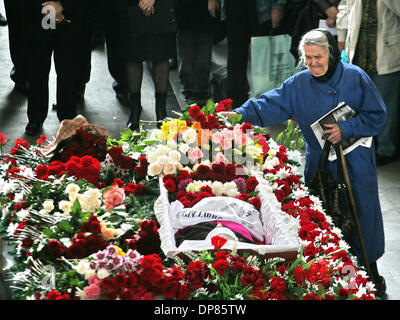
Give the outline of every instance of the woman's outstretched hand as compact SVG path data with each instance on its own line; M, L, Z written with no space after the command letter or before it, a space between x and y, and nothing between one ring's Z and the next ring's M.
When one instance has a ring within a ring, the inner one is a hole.
M232 117L237 115L237 113L236 112L228 111L220 111L222 112L218 112L217 114L224 117L228 118L228 119Z

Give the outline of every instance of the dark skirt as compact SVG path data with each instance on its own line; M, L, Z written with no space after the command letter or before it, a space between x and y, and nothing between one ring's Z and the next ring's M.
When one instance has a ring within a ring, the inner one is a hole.
M176 33L164 33L166 34L149 35L145 36L133 37L124 37L121 42L123 58L128 61L136 62L151 61L159 61L168 60L169 58L173 58L176 54Z
M145 17L135 1L131 0L122 0L120 4L121 47L123 58L127 61L135 62L152 61L163 61L176 56L176 31L177 33L175 10L175 0L170 0L156 1L154 5L155 12L151 16Z

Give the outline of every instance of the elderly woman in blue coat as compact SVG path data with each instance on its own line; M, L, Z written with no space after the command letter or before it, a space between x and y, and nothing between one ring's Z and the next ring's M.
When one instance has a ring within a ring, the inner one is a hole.
M307 69L302 71L287 79L280 88L269 91L261 95L257 99L251 98L240 107L230 112L221 113L228 117L238 114L242 114L242 120L262 127L270 126L295 117L301 129L306 141L306 152L305 175L306 184L310 181L317 171L323 151L310 125L334 108L341 102L345 102L356 112L355 116L347 120L333 124L325 125L326 129L324 133L329 135L327 139L333 144L352 137L372 137L377 135L385 121L386 109L383 101L377 89L367 74L357 66L340 62L340 54L336 42L329 32L322 30L316 29L310 31L303 36L299 46L299 54L301 62ZM376 261L384 254L384 233L382 216L378 193L375 149L373 141L369 147L359 146L345 156L347 167L362 230L371 272L377 291L377 295L383 295L386 289L385 282L377 270ZM351 245L350 251L357 256L359 262L364 265L364 261L356 230L346 241ZM329 161L328 169L335 179L337 171L337 161Z

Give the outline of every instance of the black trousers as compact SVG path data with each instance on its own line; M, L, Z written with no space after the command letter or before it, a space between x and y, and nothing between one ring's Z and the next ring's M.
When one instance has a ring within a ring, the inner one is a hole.
M227 67L228 74L227 85L227 91L228 97L234 100L234 106L239 106L245 102L248 98L249 92L249 85L247 75L247 71L249 55L249 48L251 37L254 36L268 35L272 27L270 22L260 24L258 21L258 16L256 4L256 0L226 0L226 27L228 48Z
M85 13L83 30L80 34L81 45L82 51L76 62L77 68L79 74L78 85L80 86L84 85L90 80L91 64L91 40L93 28L100 28L105 37L107 54L108 69L112 77L115 81L113 87L116 92L120 93L128 91L126 76L126 68L125 63L121 55L120 35L119 12L117 7L114 3L110 5L110 1L106 0L92 0Z
M27 38L26 10L25 0L4 0L6 15L8 23L9 42L10 54L13 65L10 75L14 82L22 82L27 81L28 75Z
M79 53L79 38L76 36L79 31L79 26L76 20L69 24L62 23L57 25L56 29L44 29L39 26L37 22L32 25L30 47L30 57L31 61L29 71L29 78L30 88L28 96L28 117L29 121L36 121L43 122L47 116L49 104L49 91L48 84L52 58L54 55L54 63L57 76L57 115L59 120L70 119L74 118L77 114L74 92L77 77L75 61Z

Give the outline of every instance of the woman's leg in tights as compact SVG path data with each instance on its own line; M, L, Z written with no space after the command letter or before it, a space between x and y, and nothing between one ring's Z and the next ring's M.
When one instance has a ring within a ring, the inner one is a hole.
M140 116L142 110L141 103L141 89L143 74L143 62L133 62L129 61L126 66L128 87L129 92L128 97L128 106L130 107L131 111L129 119L126 126L132 130L135 130L139 128L139 124Z
M161 61L153 61L153 79L155 87L156 115L157 121L162 120L167 116L166 111L166 101L168 84L169 76L169 67L168 60Z
M165 61L154 61L153 64L153 78L156 92L167 93L168 84L169 76L169 67L168 60L163 60Z
M127 65L126 72L127 70L128 89L131 94L140 93L141 89L143 74L143 62L133 62L129 61L128 63L127 61Z

